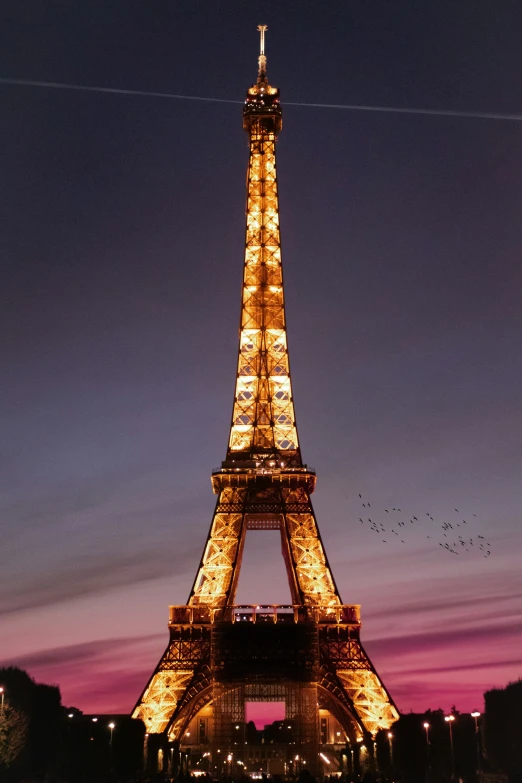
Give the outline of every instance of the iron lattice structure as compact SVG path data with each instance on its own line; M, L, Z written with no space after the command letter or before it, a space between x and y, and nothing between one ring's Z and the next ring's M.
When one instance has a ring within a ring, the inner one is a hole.
M257 82L247 92L243 116L250 143L247 192L246 234L237 377L227 458L212 475L213 491L218 497L206 545L187 604L170 608L170 642L132 714L144 721L149 734L162 734L171 741L180 742L191 720L207 705L213 705L213 751L225 752L238 742L232 726L244 726L244 701L271 700L273 692L286 703L287 718L293 720L295 740L314 768L318 747L317 705L326 707L353 741L374 735L379 728L388 728L398 717L397 710L361 644L359 607L343 604L329 566L310 498L315 486L315 472L302 463L294 411L285 318L275 144L283 122L278 89L268 84L264 51L264 28L260 28L262 41ZM236 607L234 603L246 532L267 529L279 531L293 604L287 607Z

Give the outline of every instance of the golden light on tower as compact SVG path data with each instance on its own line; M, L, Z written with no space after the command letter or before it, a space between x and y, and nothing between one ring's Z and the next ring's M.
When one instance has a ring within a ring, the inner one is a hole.
M276 158L276 142L283 123L278 89L269 84L266 73L265 25L259 25L260 45L257 82L247 90L243 112L243 126L249 137L246 227L238 359L233 408L226 458L212 476L212 485L217 501L207 540L187 605L170 607L170 642L136 706L132 716L143 720L150 735L163 733L170 743L185 741L187 729L200 710L212 707L213 735L211 752L214 764L232 754L236 763L237 728L245 724L244 706L247 692L253 700L262 701L267 692L272 700L285 700L286 716L301 738L293 750L310 770L318 761L317 707L320 698L339 719L343 734L352 741L369 742L379 729L389 729L399 713L360 643L360 607L343 604L325 554L310 497L315 488L316 474L303 463L296 424L289 359L283 281ZM292 600L290 606L234 605L246 533L257 529L279 532Z

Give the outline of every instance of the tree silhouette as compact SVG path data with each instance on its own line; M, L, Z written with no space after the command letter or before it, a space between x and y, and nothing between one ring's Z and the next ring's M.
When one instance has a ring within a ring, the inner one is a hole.
M28 720L26 715L21 710L17 710L5 703L0 719L0 766L8 767L16 760L26 743L28 727Z

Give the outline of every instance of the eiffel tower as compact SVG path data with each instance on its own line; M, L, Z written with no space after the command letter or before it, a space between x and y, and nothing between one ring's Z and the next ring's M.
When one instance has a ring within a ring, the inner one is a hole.
M253 701L285 703L285 721L291 731L292 759L317 774L325 757L320 748L348 747L373 753L373 739L379 729L389 729L399 713L360 643L360 606L343 604L328 563L310 498L316 483L315 471L303 464L295 419L287 340L282 269L275 143L283 123L278 89L269 84L266 73L265 26L260 26L260 50L257 82L247 90L243 113L243 126L249 137L246 233L237 377L229 442L225 461L212 474L212 488L218 499L200 564L187 604L170 607L169 644L134 709L133 717L143 719L149 737L159 735L159 757L184 748L205 750L212 771L223 772L238 764L248 770L251 750L246 740L245 703ZM235 606L235 597L247 530L279 530L292 601L292 605Z

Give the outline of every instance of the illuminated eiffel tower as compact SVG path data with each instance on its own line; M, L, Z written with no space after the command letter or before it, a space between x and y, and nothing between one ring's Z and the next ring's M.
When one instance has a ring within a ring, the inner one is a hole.
M230 436L226 459L211 476L217 503L200 565L187 604L170 607L170 642L132 714L144 721L149 736L157 734L156 748L165 761L184 748L207 758L211 772L228 771L237 763L250 771L259 762L246 740L245 705L249 701L285 702L285 721L291 731L292 755L284 763L306 764L311 773L319 770L328 748L339 755L344 747L347 761L362 748L373 754L372 739L379 729L388 729L399 714L360 642L360 606L343 604L328 563L310 499L316 480L315 472L303 464L296 426L288 354L282 270L276 162L276 140L283 123L278 89L268 84L264 48L265 25L260 27L261 46L257 82L247 90L242 123L249 136L250 152L248 168L246 235L238 366ZM236 606L234 602L247 530L279 530L292 600L289 606Z

